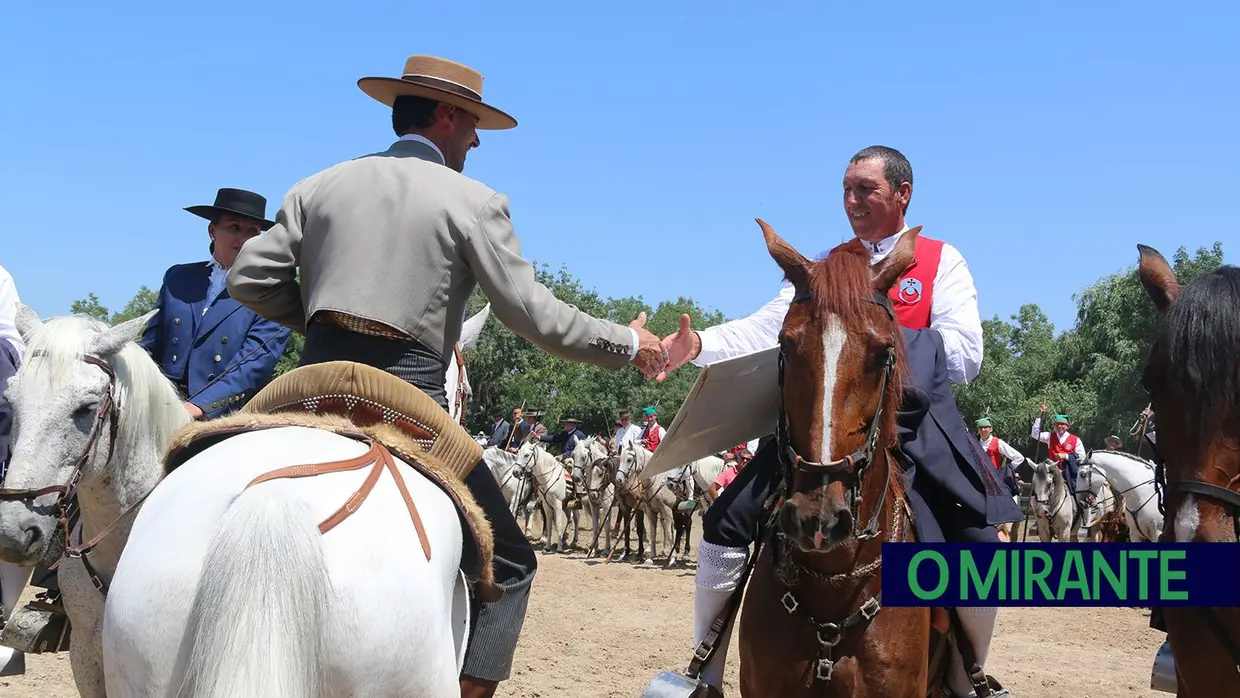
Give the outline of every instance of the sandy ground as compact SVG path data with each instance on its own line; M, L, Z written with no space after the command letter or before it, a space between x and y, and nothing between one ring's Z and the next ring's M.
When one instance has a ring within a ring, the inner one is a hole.
M685 667L691 650L694 572L693 565L669 569L625 562L607 563L579 553L540 555L540 565L511 679L501 685L499 696L530 698L636 698L659 671ZM1148 689L1153 658L1164 636L1148 627L1148 611L1137 609L1001 608L988 671L1003 682L1015 698L1166 698L1170 695ZM25 676L0 678L0 697L76 698L67 653L28 656ZM729 652L727 696L737 696L738 661L734 642Z

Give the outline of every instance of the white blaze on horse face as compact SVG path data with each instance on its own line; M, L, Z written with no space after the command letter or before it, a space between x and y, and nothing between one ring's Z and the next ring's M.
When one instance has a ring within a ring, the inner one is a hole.
M831 461L831 443L834 395L838 376L838 364L847 336L838 317L830 314L826 319L826 328L823 335L824 359L823 365L824 379L823 408L823 433L819 461L825 463Z
M1186 496L1177 514L1175 522L1175 533L1177 542L1191 542L1195 539L1200 522L1200 516L1194 496L1190 494Z

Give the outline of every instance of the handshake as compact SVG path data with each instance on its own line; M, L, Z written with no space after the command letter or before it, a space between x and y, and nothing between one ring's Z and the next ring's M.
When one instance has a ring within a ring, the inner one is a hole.
M678 331L669 335L661 340L644 327L647 315L643 312L629 326L637 331L639 339L639 350L630 363L643 372L646 379L654 378L661 383L672 372L697 356L701 349L700 337L690 329L690 318L688 314L682 314Z

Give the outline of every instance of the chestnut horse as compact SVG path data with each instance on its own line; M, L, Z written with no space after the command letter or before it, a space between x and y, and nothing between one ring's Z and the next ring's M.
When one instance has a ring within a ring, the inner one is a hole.
M1226 265L1181 287L1166 260L1152 248L1140 244L1139 278L1161 315L1143 379L1158 418L1157 451L1165 472L1163 541L1237 543L1240 539L1240 361L1235 358L1240 345L1240 268ZM1163 610L1177 676L1179 698L1240 695L1240 608L1168 607Z
M888 291L912 261L918 227L902 236L889 256L873 267L860 240L839 245L822 261L810 262L759 219L769 251L796 292L779 336L782 405L776 435L784 470L781 503L775 508L743 602L739 633L741 695L748 696L844 696L864 698L923 698L940 673L927 669L931 640L931 608L881 607L881 546L884 541L910 541L915 539L899 466L888 451L897 445L896 415L906 371L902 333L887 299Z

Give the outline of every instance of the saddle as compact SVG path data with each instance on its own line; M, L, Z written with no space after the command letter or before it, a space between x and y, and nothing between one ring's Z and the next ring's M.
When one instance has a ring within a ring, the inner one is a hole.
M483 601L499 600L503 590L495 584L492 564L494 544L491 524L463 480L481 460L482 448L437 402L415 387L382 370L354 362L340 361L301 366L280 376L255 395L247 405L232 415L191 424L174 435L165 459L165 470L169 473L201 451L235 435L260 430L292 426L321 429L373 444L371 451L382 454L369 460L377 463L367 484L348 501L352 509L361 506L380 470L383 450L395 457L391 470L412 467L441 489L454 503L466 533L461 568L473 583L476 596ZM405 498L421 537L420 523L412 500ZM336 464L306 464L313 475L316 467ZM258 478L280 477L278 470Z

